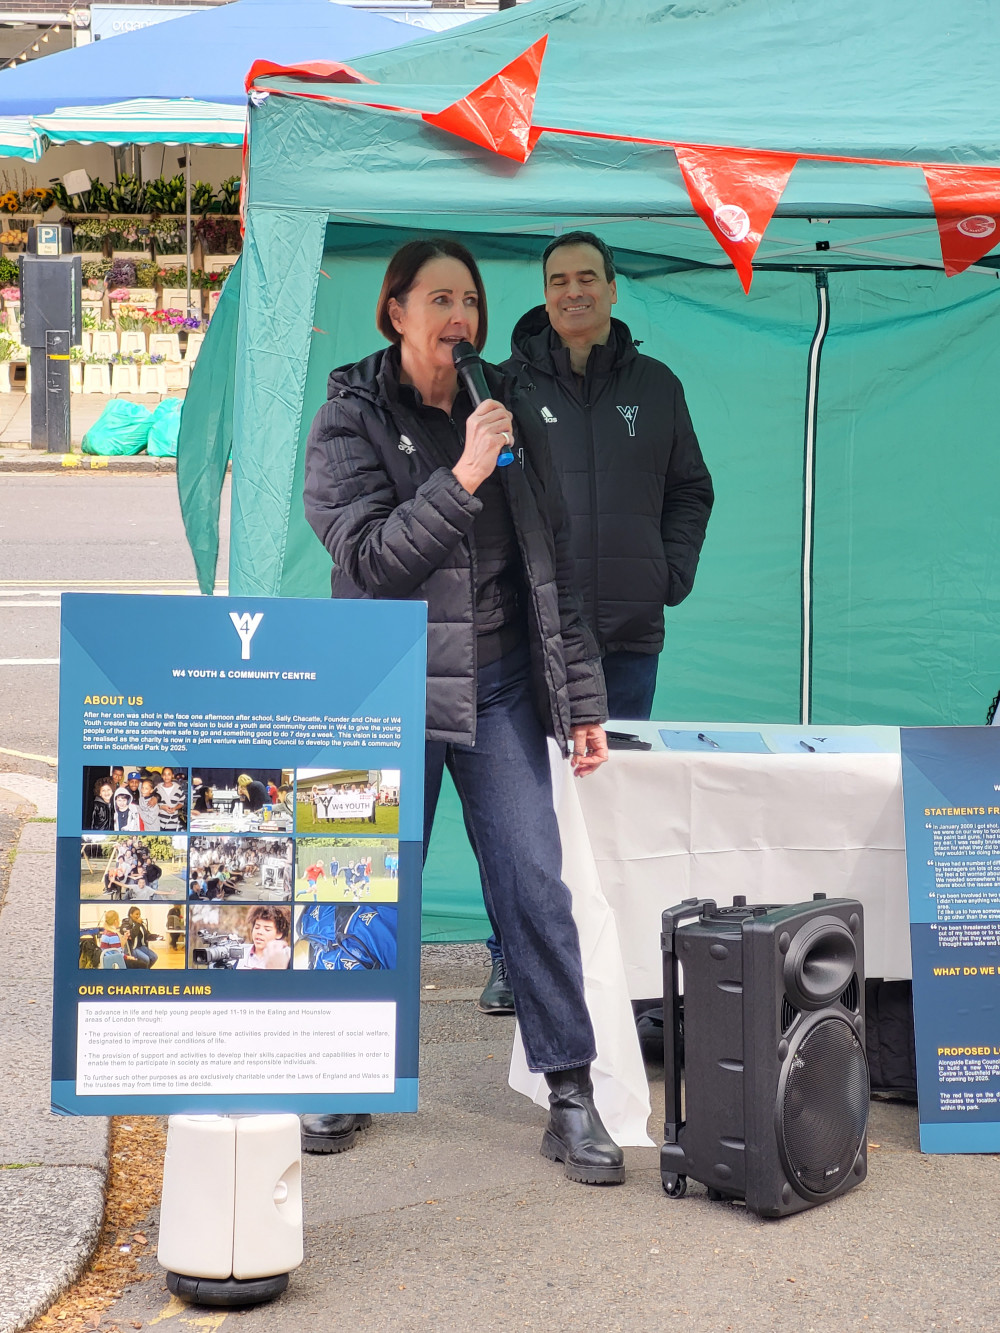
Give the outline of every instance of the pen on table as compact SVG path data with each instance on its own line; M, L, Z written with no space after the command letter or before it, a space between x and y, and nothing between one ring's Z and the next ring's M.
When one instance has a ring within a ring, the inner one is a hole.
M697 739L713 748L721 748L718 743L703 733L697 733Z

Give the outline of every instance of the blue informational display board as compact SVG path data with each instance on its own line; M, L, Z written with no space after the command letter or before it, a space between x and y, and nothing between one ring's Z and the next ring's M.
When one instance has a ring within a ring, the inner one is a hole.
M80 594L63 596L61 622L58 823L52 1109L65 1114L310 1111L363 1112L416 1110L417 1088L426 643L426 608L422 603Z
M1000 1152L1000 729L985 727L901 729L901 747L921 1149L929 1153Z

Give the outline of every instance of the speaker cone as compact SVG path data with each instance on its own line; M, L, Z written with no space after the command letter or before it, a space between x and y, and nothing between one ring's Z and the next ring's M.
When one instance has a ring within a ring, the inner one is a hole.
M789 1053L785 1063L783 1087L779 1089L778 1112L779 1141L789 1180L804 1197L827 1195L840 1188L849 1177L866 1135L870 1089L866 1057L857 1035L846 1021L833 1017L822 1017L814 1021Z

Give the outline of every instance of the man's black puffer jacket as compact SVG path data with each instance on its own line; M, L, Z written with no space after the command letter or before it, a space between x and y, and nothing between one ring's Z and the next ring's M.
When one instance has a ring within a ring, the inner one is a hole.
M638 353L627 325L614 318L608 344L592 348L583 380L571 373L569 353L552 330L544 305L523 315L512 335L512 358L503 364L546 423L553 464L562 484L571 523L571 547L585 614L603 652L628 651L657 654L664 644L664 606L678 605L691 591L714 497L711 480L694 433L679 380L662 362Z
M428 604L427 739L474 745L476 725L475 549L471 530L483 503L463 488L450 469L461 450L456 428L445 412L403 399L398 387L398 351L388 349L330 374L327 401L314 419L307 445L304 497L307 520L333 558L333 597L425 600ZM602 722L607 716L604 682L595 642L582 617L568 549L568 526L559 486L553 474L544 432L530 407L512 397L513 385L493 367L484 366L490 393L514 412L518 461L500 472L518 541L528 592L528 633L537 706L544 728L566 748L572 725Z

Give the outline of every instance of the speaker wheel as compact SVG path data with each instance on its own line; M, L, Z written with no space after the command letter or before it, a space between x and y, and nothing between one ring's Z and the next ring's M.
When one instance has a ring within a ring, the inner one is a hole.
M662 1183L664 1191L669 1198L678 1199L684 1197L687 1191L688 1181L687 1176L673 1173L667 1173L662 1176Z

